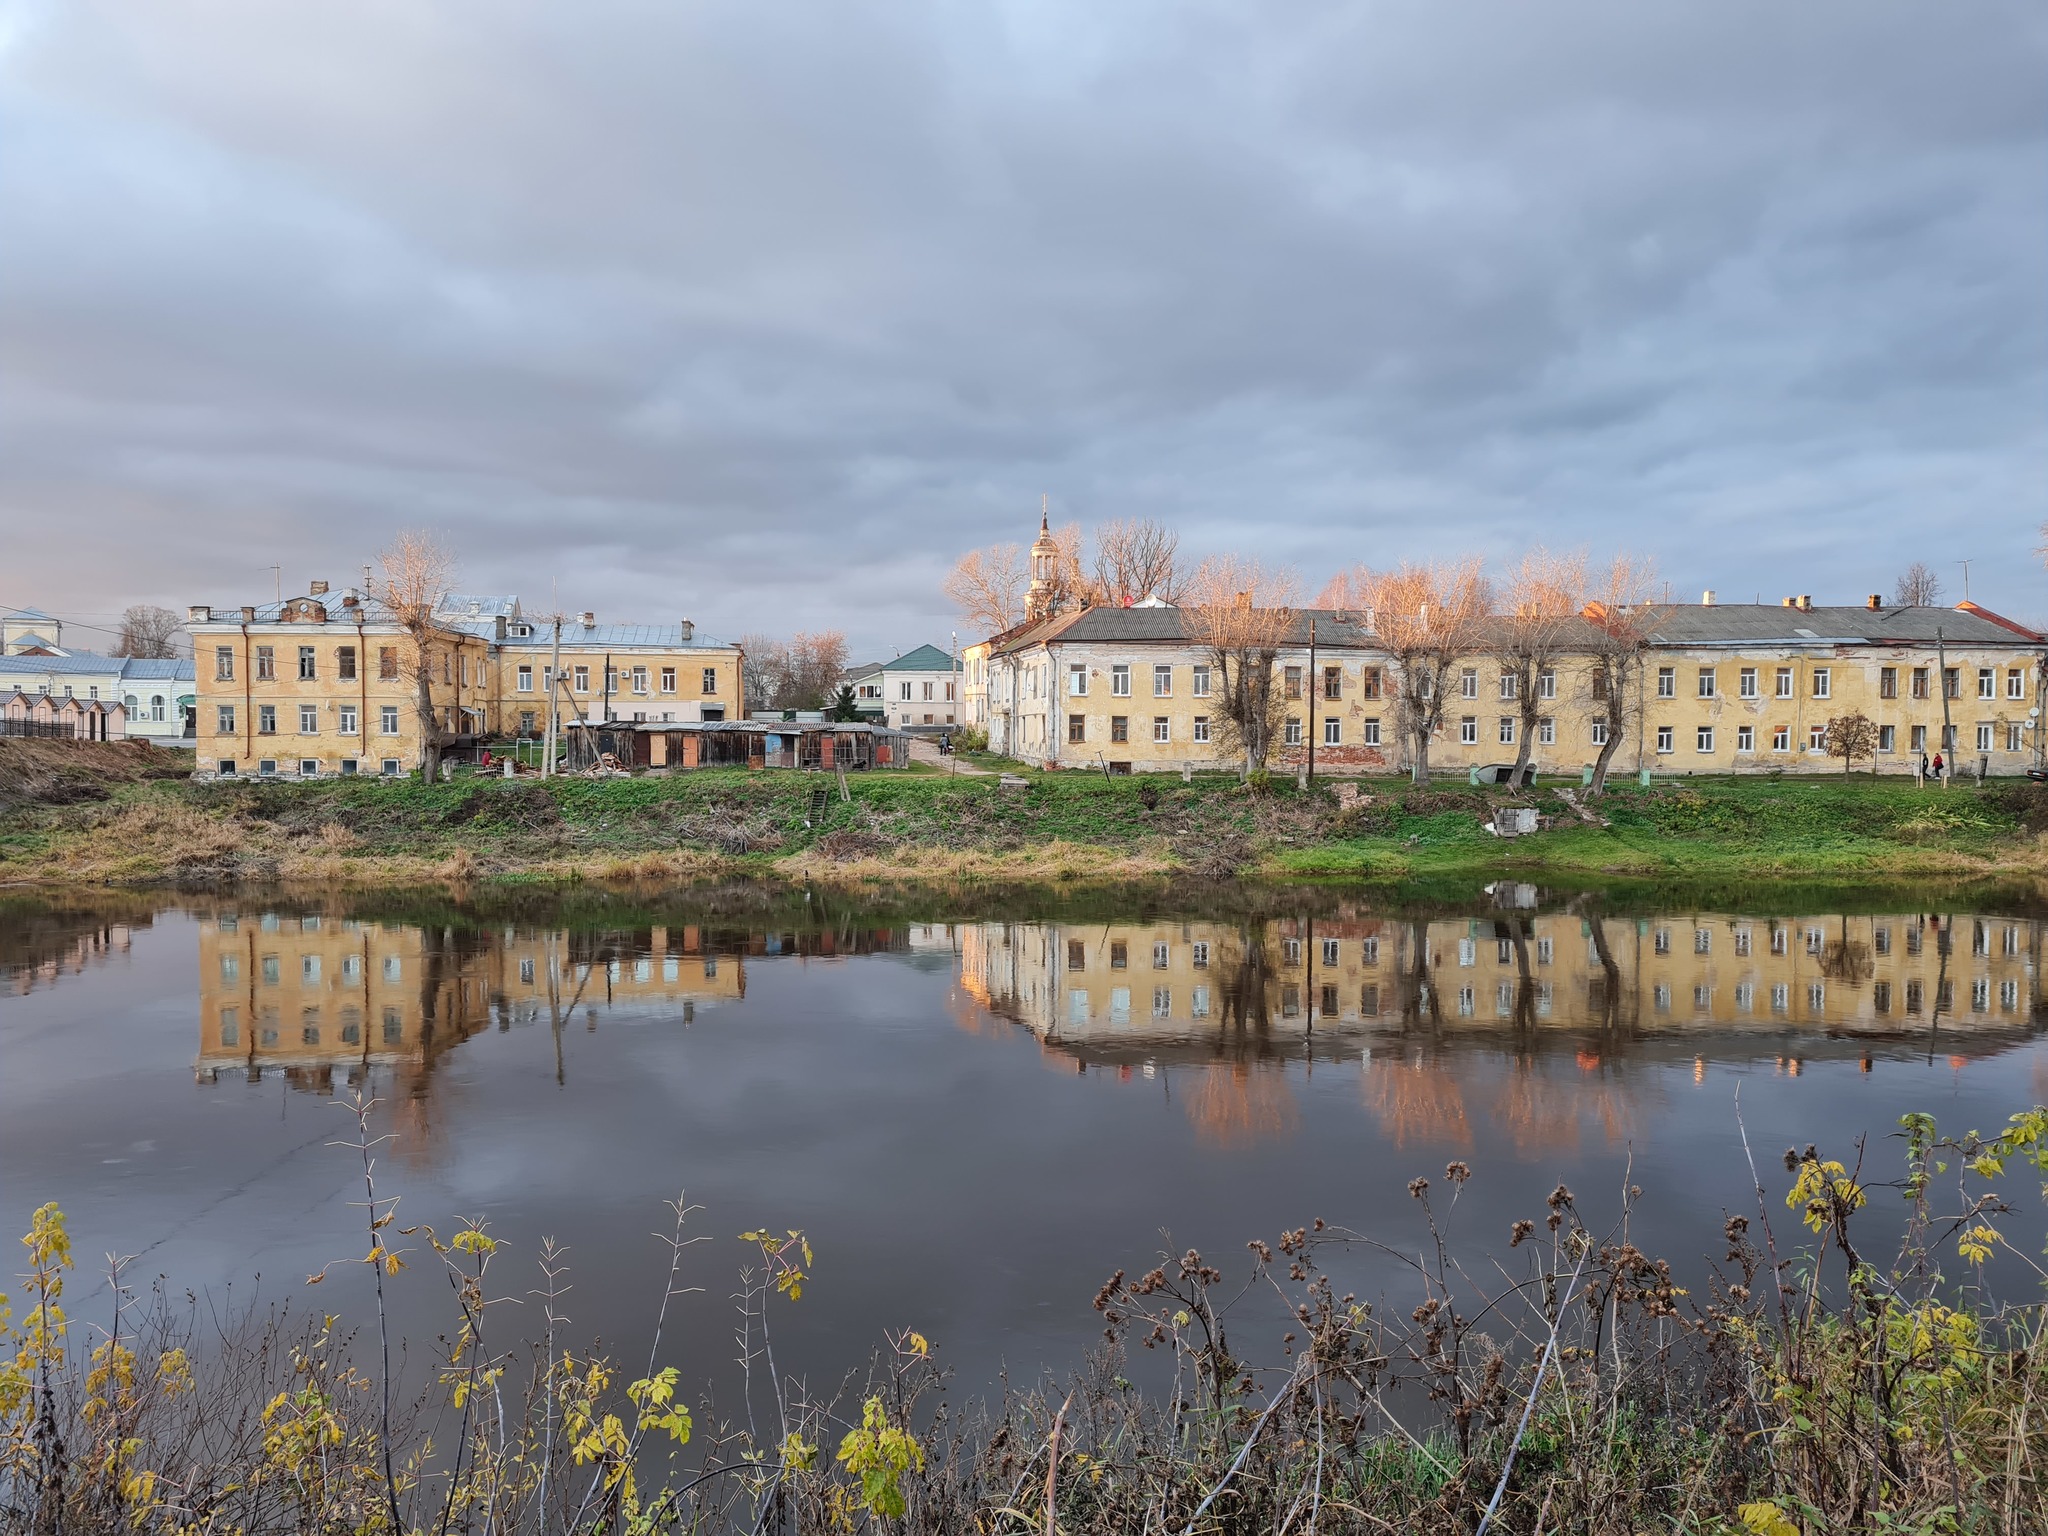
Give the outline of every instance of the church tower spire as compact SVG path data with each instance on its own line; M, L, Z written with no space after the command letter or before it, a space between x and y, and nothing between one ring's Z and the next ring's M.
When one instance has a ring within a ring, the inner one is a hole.
M1060 547L1049 531L1049 496L1041 495L1041 530L1030 551L1031 576L1026 605L1027 620L1034 622L1050 617L1054 611L1059 592L1058 567L1060 556Z

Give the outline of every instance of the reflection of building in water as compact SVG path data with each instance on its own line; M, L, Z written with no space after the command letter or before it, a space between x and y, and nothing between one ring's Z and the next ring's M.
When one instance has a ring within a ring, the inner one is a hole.
M445 1049L490 1026L564 1025L576 1011L659 1003L678 1003L686 1021L700 1002L736 1000L745 994L745 957L728 945L710 944L698 927L615 932L460 931L311 914L220 917L200 924L200 1075L209 1080L229 1069L255 1078L276 1067L296 1086L330 1092L337 1066L355 1080L371 1065L389 1065L418 1085Z
M156 910L149 902L114 898L82 910L33 906L0 913L0 994L24 995L128 954L136 933L151 928Z
M1501 1027L1621 1028L1638 1035L1703 1028L1887 1035L1944 1027L1973 1030L2029 1027L2041 1015L2040 926L2024 919L1906 915L1774 919L1710 914L1634 919L1522 914L1428 922L1369 918L1282 920L1241 927L1213 923L981 924L962 930L966 983L990 1008L1019 1020L1049 1043L1106 1045L1149 1038L1227 1037L1237 1027L1269 1031Z

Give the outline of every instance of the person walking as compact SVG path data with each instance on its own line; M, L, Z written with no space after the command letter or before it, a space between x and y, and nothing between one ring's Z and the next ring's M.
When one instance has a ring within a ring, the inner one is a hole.
M1919 753L1916 769L1916 787L1924 788L1929 768L1928 754L1924 750Z
M1944 772L1944 757L1938 750L1932 759L1932 776L1938 788Z

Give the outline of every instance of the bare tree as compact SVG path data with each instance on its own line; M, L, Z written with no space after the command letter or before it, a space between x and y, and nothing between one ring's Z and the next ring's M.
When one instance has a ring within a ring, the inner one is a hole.
M1939 605L1942 592L1942 584L1936 572L1925 561L1914 561L1898 578L1895 584L1893 602L1898 607L1927 607Z
M421 743L423 777L430 782L438 778L445 735L432 698L432 672L437 653L445 660L456 638L436 623L435 610L453 575L453 557L432 534L422 531L401 532L380 557L384 581L382 599L411 642L408 662L415 687L415 712Z
M1582 635L1589 662L1585 683L1596 724L1604 735L1588 794L1603 794L1611 761L1642 715L1641 686L1648 645L1668 609L1654 602L1659 589L1653 560L1621 553L1590 583L1584 615L1589 622Z
M1494 656L1513 693L1518 722L1518 750L1512 773L1517 784L1530 760L1537 729L1545 708L1554 703L1558 665L1580 640L1586 624L1580 613L1585 603L1586 559L1583 553L1560 557L1539 547L1526 553L1509 573L1500 609L1487 626Z
M138 604L130 606L123 612L120 635L113 652L117 656L151 659L170 659L177 654L173 641L181 628L177 615L170 609L156 605Z
M1333 584L1332 595L1350 599L1341 606L1362 610L1361 619L1374 632L1393 665L1389 685L1399 729L1409 748L1411 779L1417 784L1429 782L1428 746L1443 722L1453 666L1481 646L1491 595L1476 556L1456 560L1403 566L1391 572L1373 572L1363 568Z
M941 587L957 609L968 630L985 635L1000 634L1023 621L1029 577L1028 557L1016 543L1002 543L963 554Z
M1878 728L1871 719L1858 711L1830 718L1826 723L1824 740L1828 754L1843 759L1845 776L1850 772L1853 760L1869 756L1873 761Z
M1242 758L1246 777L1263 766L1273 751L1284 722L1285 702L1275 686L1275 668L1280 649L1290 641L1296 622L1296 583L1292 572L1267 569L1255 560L1232 556L1205 561L1190 582L1188 636L1208 649L1213 673L1211 685L1220 747Z
M1155 594L1168 604L1180 605L1189 582L1178 561L1178 534L1151 520L1114 520L1098 526L1094 533L1093 585L1097 602L1127 606Z
M749 709L823 709L832 701L845 671L847 649L844 635L836 630L816 633L799 632L787 641L761 634L745 635L740 643L747 660L745 675L746 702Z

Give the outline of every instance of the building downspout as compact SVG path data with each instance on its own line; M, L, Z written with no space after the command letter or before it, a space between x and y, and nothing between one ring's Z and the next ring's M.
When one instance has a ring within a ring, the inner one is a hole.
M245 621L240 626L243 643L241 665L244 688L243 729L246 745L245 757L254 758L253 735L252 671L249 628Z
M1306 783L1310 786L1314 784L1316 740L1320 726L1318 715L1322 700L1320 682L1316 664L1317 638L1316 619L1312 616L1309 623L1308 676L1310 705L1306 770Z
M1945 790L1952 781L1956 771L1955 752L1952 740L1950 697L1943 628L1937 625L1936 635L1937 647L1937 683L1942 703L1942 725L1941 740L1938 751L1945 759L1941 785Z
M366 760L368 755L367 692L368 657L364 613L359 605L357 623L358 628L357 665L359 688L359 753L361 758ZM365 1031L365 1042L369 1038Z

